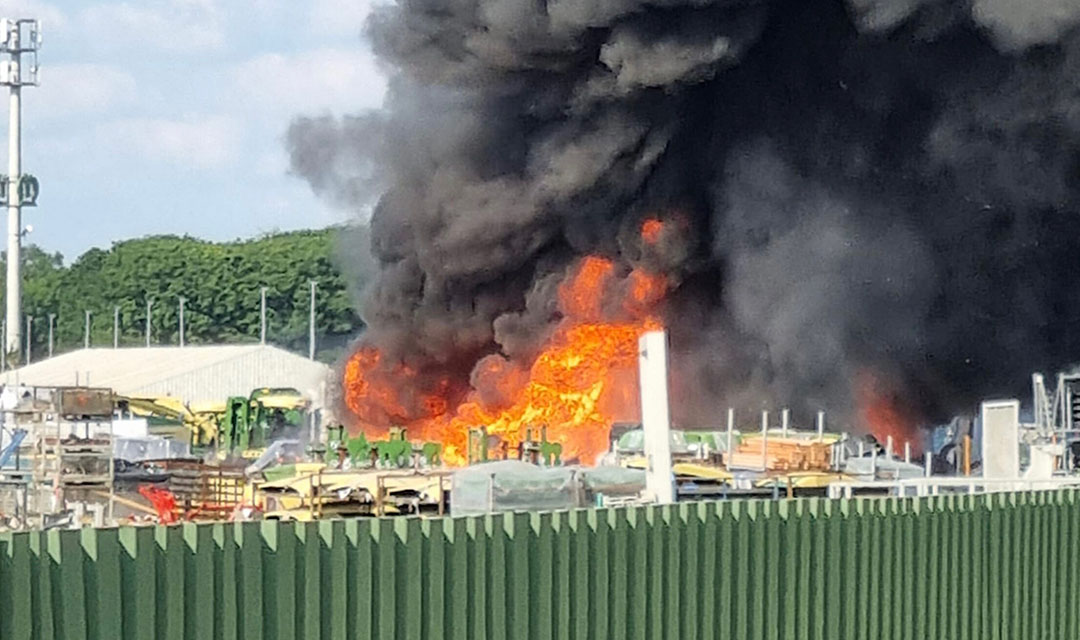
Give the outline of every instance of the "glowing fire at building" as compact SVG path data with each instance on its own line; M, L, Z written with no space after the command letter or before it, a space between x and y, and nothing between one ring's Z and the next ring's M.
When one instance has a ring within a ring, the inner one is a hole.
M885 383L879 376L865 370L856 377L854 390L859 417L869 432L884 447L891 436L895 448L894 452L898 452L905 442L910 442L912 454L919 455L921 448L921 438L915 421L904 408L900 401L900 395L890 391Z
M403 364L386 366L378 349L363 346L347 362L344 379L345 401L360 428L370 435L383 436L391 423L406 427L409 439L436 440L444 445L444 459L451 464L464 463L468 429L482 426L515 449L529 428L546 427L548 439L562 443L564 460L577 458L588 465L607 449L610 429L615 420L636 420L639 413L637 379L637 344L640 333L661 326L649 312L667 291L664 277L637 269L620 278L614 262L591 255L576 264L558 290L558 307L564 317L532 363L516 363L499 354L487 355L475 364L472 379L474 386L455 407L448 400L450 380L443 381L441 387L409 398L417 374Z

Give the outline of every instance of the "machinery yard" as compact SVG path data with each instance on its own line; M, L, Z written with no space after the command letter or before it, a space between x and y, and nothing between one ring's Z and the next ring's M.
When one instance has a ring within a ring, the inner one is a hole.
M777 500L803 497L918 496L1058 488L1080 484L1074 453L1073 405L1078 404L1075 377L1062 374L1049 392L1042 375L1033 376L1033 422L1021 424L1019 401L989 401L965 433L950 433L951 440L938 450L913 457L925 445L829 431L824 411L817 414L810 429L793 424L789 410L761 413L758 431L741 429L734 409L728 411L724 430L671 430L664 414L646 424L618 423L611 428L607 450L591 466L563 459L563 443L549 440L547 425L526 428L513 446L481 425L469 430L466 464L446 462L442 442L412 440L405 428L392 428L384 440L351 433L340 425L318 423L311 399L293 388L262 388L218 402L193 406L171 397L119 396L110 389L87 387L18 387L8 392L0 454L0 526L14 530L218 521L308 521L402 515L432 517L753 498ZM651 396L667 397L663 374L657 386L642 387L642 406L649 406ZM642 380L648 380L649 364L642 358ZM657 450L657 430L668 445Z

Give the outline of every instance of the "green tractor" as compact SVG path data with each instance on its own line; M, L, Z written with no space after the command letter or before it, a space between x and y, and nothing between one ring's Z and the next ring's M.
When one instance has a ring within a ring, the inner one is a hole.
M236 396L229 398L220 421L216 442L219 451L229 455L235 454L246 458L257 457L260 452L273 441L280 438L296 438L305 425L309 407L309 401L296 389L284 388L263 388L255 390L249 397Z

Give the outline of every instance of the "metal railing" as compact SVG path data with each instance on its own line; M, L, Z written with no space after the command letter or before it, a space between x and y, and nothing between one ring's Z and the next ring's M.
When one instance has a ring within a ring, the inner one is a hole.
M1049 491L1067 488L1080 487L1080 477L1057 477L1046 479L1013 478L951 477L924 477L892 480L840 481L828 485L828 498L852 498L863 492L872 493L886 492L890 495L898 497L921 497L960 493L969 495L999 492L1022 492Z

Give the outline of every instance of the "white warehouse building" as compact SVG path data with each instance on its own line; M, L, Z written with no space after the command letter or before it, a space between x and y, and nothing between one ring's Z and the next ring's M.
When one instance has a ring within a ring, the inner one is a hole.
M331 379L331 367L270 345L217 345L213 346L164 346L129 348L89 348L66 353L0 374L0 384L9 385L50 387L65 386L89 386L109 388L119 395L171 396L187 403L222 401L231 396L249 396L254 389L265 387L296 388L311 401L313 409L326 409L327 389Z

